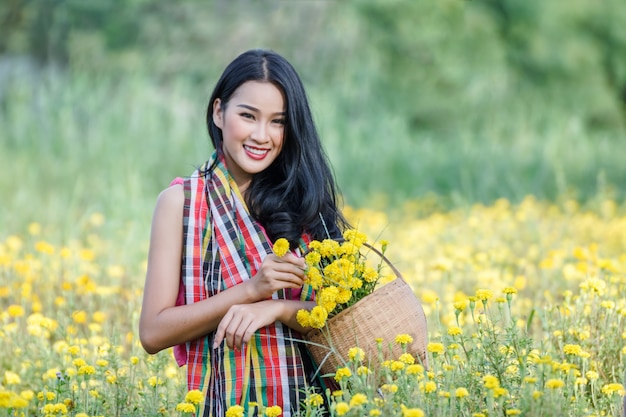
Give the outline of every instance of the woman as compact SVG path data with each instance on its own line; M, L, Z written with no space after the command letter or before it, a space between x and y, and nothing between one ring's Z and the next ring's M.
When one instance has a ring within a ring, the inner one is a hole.
M271 51L253 50L241 54L225 70L212 93L207 112L208 129L215 151L211 158L188 178L178 179L159 195L154 213L140 326L140 339L147 352L152 354L174 345L178 363L187 365L188 388L202 390L206 399L200 415L221 417L229 407L238 404L249 410L248 403L255 402L265 406L280 406L285 416L290 416L304 398L303 388L310 386L307 351L298 339L304 330L295 320L298 309L311 309L314 305L312 289L304 283L304 260L299 256L309 240L340 237L347 224L337 206L335 182L316 131L302 82L293 67L282 57ZM272 242L281 237L289 241L292 253L279 258L272 254Z

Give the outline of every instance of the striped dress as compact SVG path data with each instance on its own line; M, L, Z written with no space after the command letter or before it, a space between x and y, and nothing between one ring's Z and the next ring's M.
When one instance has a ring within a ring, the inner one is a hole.
M235 183L225 167L223 159L214 154L212 158L219 158L215 167L208 175L204 175L213 159L183 181L185 197L183 232L183 253L181 277L181 287L184 291L184 303L189 304L200 301L248 280L255 275L265 256L273 251L262 227L252 219ZM284 417L289 417L297 409L305 395L302 391L307 385L305 365L308 353L302 344L300 335L279 321L258 330L243 350L230 350L223 341L217 349L212 349L214 332L177 348L177 357L181 357L182 350L187 369L188 390L202 390L206 400L201 407L200 416L224 416L229 406L242 405L246 415L257 415L256 403L266 406L281 406ZM309 285L299 290L286 289L273 294L272 299L313 300L313 292Z

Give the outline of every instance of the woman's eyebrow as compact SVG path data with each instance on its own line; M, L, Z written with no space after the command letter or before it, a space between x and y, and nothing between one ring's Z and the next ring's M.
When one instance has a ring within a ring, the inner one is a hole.
M239 107L244 108L257 113L260 113L260 110L257 108L253 106L246 104L238 104L235 106ZM285 116L286 114L286 112L282 111L283 112L277 112L273 114L278 115Z

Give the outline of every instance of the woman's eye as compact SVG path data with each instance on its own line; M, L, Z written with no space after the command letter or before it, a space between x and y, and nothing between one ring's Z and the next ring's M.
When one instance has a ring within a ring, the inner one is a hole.
M245 118L252 119L254 119L254 116L252 114L248 113L241 113L241 116Z
M275 119L273 122L280 125L285 125L285 120L283 119Z

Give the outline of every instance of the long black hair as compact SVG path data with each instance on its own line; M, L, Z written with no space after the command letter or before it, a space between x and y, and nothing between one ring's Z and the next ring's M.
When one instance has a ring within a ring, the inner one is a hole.
M281 237L288 239L293 249L297 246L300 237L306 232L314 239L339 238L348 225L337 204L337 186L312 117L306 93L297 72L287 60L273 51L256 49L244 52L229 64L216 84L208 105L206 121L213 145L218 152L222 152L222 132L213 121L213 103L219 98L222 106L226 106L236 89L247 81L271 82L282 92L285 100L286 119L282 150L274 162L265 170L254 175L246 193L246 202L253 217L263 225L272 242Z

